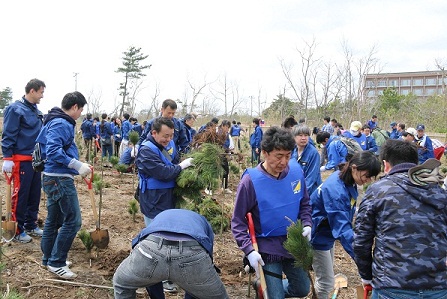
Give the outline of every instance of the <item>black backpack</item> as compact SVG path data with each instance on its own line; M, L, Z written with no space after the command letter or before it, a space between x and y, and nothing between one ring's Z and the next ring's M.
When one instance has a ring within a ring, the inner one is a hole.
M41 149L41 143L37 142L32 153L32 166L35 172L42 172L44 169L45 164L47 160L45 155L47 154L43 155ZM71 146L73 142L70 142L70 143L63 147L64 151L67 151Z

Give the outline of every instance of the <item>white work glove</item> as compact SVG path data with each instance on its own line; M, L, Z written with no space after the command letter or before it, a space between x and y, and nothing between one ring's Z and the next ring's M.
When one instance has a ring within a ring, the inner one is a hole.
M14 162L11 160L4 160L2 167L2 172L11 173L12 173L13 165L14 167Z
M370 285L371 285L372 281L370 280L361 279L362 283L363 286Z
M325 166L321 166L320 168L320 172L325 172L327 169L326 170Z
M251 266L251 267L255 269L256 275L258 279L260 277L259 270L259 263L262 267L263 266L265 265L260 254L256 251L252 251L247 255L247 259L248 259Z
M68 167L77 170L79 174L83 177L84 177L90 174L91 172L91 165L79 161L75 159L72 159L69 164Z
M193 158L188 158L186 159L180 163L179 162L179 166L183 169L184 169L193 165L192 162L193 162Z
M129 140L127 140L123 139L122 142L123 145L127 146L129 142Z
M138 146L134 146L136 147L132 148L131 153L131 157L133 158L137 156L138 152Z
M303 237L307 237L308 241L312 240L311 239L311 227L309 226L305 226L303 229L302 237L303 235Z

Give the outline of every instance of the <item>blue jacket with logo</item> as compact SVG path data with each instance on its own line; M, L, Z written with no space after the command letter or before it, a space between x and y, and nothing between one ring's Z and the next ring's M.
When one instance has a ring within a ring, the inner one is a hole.
M296 160L303 170L306 182L306 185L309 195L313 193L313 192L322 182L320 168L320 156L318 150L309 142L304 149L302 153L298 157L297 147L293 150L291 158Z

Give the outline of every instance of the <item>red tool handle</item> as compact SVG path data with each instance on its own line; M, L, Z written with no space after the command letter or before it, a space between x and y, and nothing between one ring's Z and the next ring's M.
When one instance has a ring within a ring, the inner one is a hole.
M95 168L91 167L91 172L90 179L86 179L88 178L86 177L83 178L86 183L87 183L88 189L92 189L92 184L94 177L94 169Z
M370 285L365 285L364 288L364 299L368 299L368 297L370 293L372 290L372 286Z
M253 220L251 212L250 212L246 214L246 216L248 223L249 232L251 240L252 243L255 250L258 251L257 240L256 241L255 229Z

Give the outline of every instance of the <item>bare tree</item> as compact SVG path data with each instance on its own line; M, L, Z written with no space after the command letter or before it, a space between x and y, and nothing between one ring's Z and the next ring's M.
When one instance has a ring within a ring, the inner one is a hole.
M197 101L200 95L204 96L203 95L203 90L211 83L207 83L206 76L204 76L203 83L195 85L188 77L187 82L188 83L191 93L191 101L189 105L189 107L185 107L186 112L193 112L194 109L197 108Z
M219 77L217 80L217 87L210 86L210 93L217 99L223 102L224 106L224 115L228 114L227 104L228 106L228 100L233 94L231 83L229 83L226 72L224 75Z
M97 116L104 111L99 110L103 104L103 102L101 99L102 95L102 91L101 90L97 92L96 93L93 89L88 93L87 100L88 104L88 108L87 113L92 113L92 115Z

